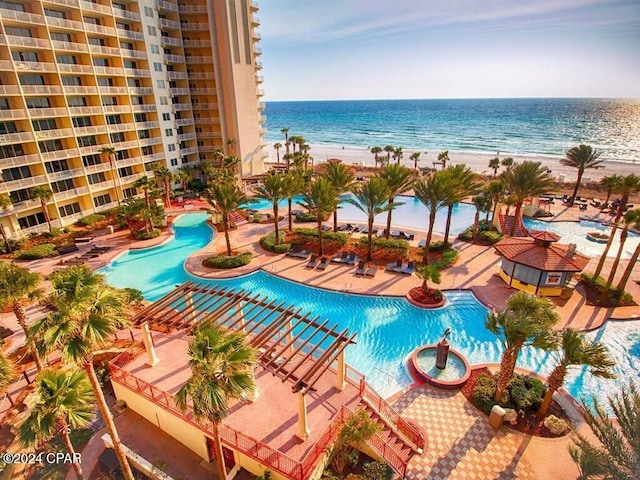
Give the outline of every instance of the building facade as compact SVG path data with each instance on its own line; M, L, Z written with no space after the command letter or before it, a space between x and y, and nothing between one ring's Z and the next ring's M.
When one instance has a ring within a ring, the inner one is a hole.
M169 0L112 1L106 0L29 0L0 2L0 168L3 176L0 185L0 222L9 238L47 230L46 211L54 227L64 227L87 215L115 206L123 199L138 193L132 185L142 176L153 177L153 166L166 166L173 172L185 165L209 161L217 148L240 159L240 174L244 176L263 172L261 81L257 5L253 0L198 0L180 3ZM54 194L44 202L34 196L33 188L43 186Z

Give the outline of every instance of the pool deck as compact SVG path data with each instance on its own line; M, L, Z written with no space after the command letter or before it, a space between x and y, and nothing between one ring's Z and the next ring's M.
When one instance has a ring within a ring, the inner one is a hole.
M427 432L429 447L425 454L412 460L407 478L419 479L474 478L572 479L578 477L578 470L566 450L571 441L569 436L553 439L535 438L515 432L504 427L496 433L488 425L486 417L469 404L459 391L443 392L422 384L394 397L396 408L419 421ZM267 252L257 246L257 239L274 228L272 224L260 225L244 223L230 234L234 249L251 250L255 257L248 266L231 272L218 272L202 267L202 258L224 250L224 235L218 234L211 243L191 256L186 263L186 268L194 274L207 278L219 278L231 275L245 274L261 269L272 274L317 287L363 294L405 296L409 289L421 284L417 277L379 271L374 279L355 277L355 267L330 264L325 271L304 268L305 261ZM454 244L459 251L459 260L442 274L441 289L470 289L487 307L501 309L514 291L497 276L498 257L490 247L462 243L456 240ZM559 328L570 326L580 329L596 328L609 318L623 319L638 318L640 311L637 306L609 309L587 306L583 294L579 290L565 303L556 301L561 319ZM118 232L98 238L92 243L112 246L111 250L87 263L91 268L100 268L128 249L155 246L171 237L167 234L149 241L132 243L127 232ZM545 220L576 221L581 217L598 215L591 206L586 212L573 208L561 207L556 216ZM10 351L23 344L24 339L11 313L1 313L0 323L17 332L9 339ZM20 263L47 276L53 271L59 259L46 259ZM627 287L634 297L640 298L640 287L636 272ZM26 386L22 378L9 388L12 396L19 394ZM129 437L132 445L136 443L136 436L145 437L149 429L143 426ZM28 310L31 321L44 315L41 309L33 307ZM582 433L589 434L583 422L577 416L573 425ZM5 402L0 408L0 421L10 408ZM424 237L424 230L414 230L418 237L413 243ZM597 262L594 258L585 271L593 271ZM620 275L629 261L623 260L618 269ZM170 211L171 215L188 212L181 208ZM605 273L614 259L608 259L605 266ZM81 246L80 254L91 246Z

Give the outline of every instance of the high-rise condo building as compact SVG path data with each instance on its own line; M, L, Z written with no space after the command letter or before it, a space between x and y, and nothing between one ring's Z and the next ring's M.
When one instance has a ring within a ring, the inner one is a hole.
M250 0L121 0L20 0L0 2L0 170L0 223L8 236L15 237L48 229L44 207L55 228L68 225L86 215L115 206L125 198L138 194L133 185L141 176L153 177L153 166L162 165L174 172L182 166L210 161L217 148L240 159L239 174L245 176L263 172L261 65L256 1Z

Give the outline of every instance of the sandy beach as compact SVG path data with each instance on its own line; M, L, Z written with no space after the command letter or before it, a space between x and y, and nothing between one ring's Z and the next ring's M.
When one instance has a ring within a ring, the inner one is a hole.
M323 162L331 158L337 158L348 164L368 166L374 166L374 157L370 152L370 147L341 146L326 144L311 144L309 152L316 163ZM519 155L500 152L498 158L512 157L517 163L526 160L538 161L551 170L554 177L560 181L569 182L575 182L577 170L563 166L560 162L561 156L525 155ZM465 164L478 173L490 175L494 172L488 166L489 160L497 155L493 154L449 151L450 164ZM586 171L583 177L583 183L596 182L603 177L611 174L626 175L638 172L638 165L631 163L606 159L604 168ZM433 163L437 161L438 151L421 152L419 167L433 167ZM277 157L273 142L269 142L266 147L270 161L277 162ZM407 166L413 168L413 163L409 158L414 150L404 150L402 163ZM280 152L281 161L285 151L281 147ZM497 173L503 171L502 166Z

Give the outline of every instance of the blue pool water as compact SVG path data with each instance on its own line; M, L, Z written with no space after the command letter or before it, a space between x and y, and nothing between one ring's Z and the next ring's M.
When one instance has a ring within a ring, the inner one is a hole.
M386 397L412 383L404 368L407 355L419 345L436 342L447 326L454 332L451 339L454 347L466 356L470 363L499 362L501 350L498 340L483 327L487 309L477 301L471 293L464 291L447 293L449 305L442 309L426 311L413 307L403 298L350 295L313 288L285 280L261 271L238 278L222 280L201 280L189 275L183 268L183 262L191 253L207 244L211 237L211 231L205 222L207 214L195 213L182 216L174 222L175 240L157 247L126 253L101 270L111 284L120 287L133 287L142 290L148 300L156 300L173 289L175 285L191 279L283 299L353 332L357 332L356 343L347 349L347 362L366 375L369 382ZM624 376L637 375L640 370L640 322L611 322L591 334L610 344L620 372L626 372ZM583 394L595 394L599 399L617 387L615 382L594 379L587 375L573 377L567 387L577 399ZM523 351L519 360L519 365L547 375L553 363L549 361L549 355L529 347Z

